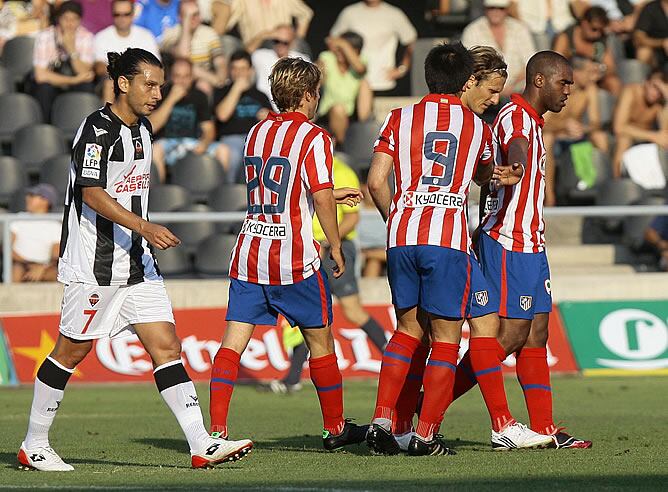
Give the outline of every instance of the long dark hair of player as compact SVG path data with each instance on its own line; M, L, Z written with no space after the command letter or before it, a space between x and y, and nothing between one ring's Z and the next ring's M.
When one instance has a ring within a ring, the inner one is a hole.
M129 48L122 53L112 52L107 53L108 64L107 71L114 84L114 93L116 97L121 93L118 83L118 78L123 77L131 81L139 72L139 65L143 63L158 67L162 69L163 65L159 59L153 54L146 50L138 48Z

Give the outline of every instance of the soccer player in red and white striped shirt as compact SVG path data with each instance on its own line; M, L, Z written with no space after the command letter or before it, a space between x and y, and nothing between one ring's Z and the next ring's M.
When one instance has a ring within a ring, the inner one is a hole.
M492 374L480 385L493 422L493 431L501 433L512 427L521 443L538 445L546 440L516 423L508 410L495 337L499 322L494 309L489 305L485 281L475 259L469 254L470 243L465 212L470 182L487 183L493 176L509 184L518 183L522 171L512 172L511 167L492 168L491 130L472 112L463 106L459 98L473 71L473 58L461 44L437 46L429 54L425 62L425 74L430 93L416 104L393 110L384 123L377 142L368 180L371 195L388 225L388 279L397 316L397 329L384 352L374 418L366 440L372 451L395 455L400 449L391 432L391 423L406 379L421 376L413 373L413 360L425 361L423 355L429 348L420 343L424 337L431 337L431 352L423 377L425 395L416 431L407 447L409 455L429 455L450 453L436 433L451 397L463 321L468 316L479 318L479 326L492 325L491 350L485 349L476 354L474 363L481 374ZM396 192L392 198L387 179L394 169Z
M227 317L228 324L221 347L214 359L211 381L211 430L226 438L229 403L238 374L240 359L257 324L274 325L280 313L294 326L299 326L310 351L310 373L319 397L324 422L323 445L328 451L363 441L366 429L343 419L342 377L338 368L330 326L332 319L331 298L326 276L320 270L319 244L313 238L312 217L314 209L330 245L335 277L342 275L345 269L336 216L336 200L350 204L359 203L360 190L344 189L333 192L332 171L332 143L328 133L309 121L316 115L321 74L317 66L298 58L283 58L274 65L270 79L273 98L281 113L273 113L253 127L247 136L244 157L248 194L248 212L232 255L230 271L231 278Z
M526 170L522 179L516 186L494 186L486 203L487 214L482 223L479 245L480 261L492 295L498 305L501 322L499 341L508 354L518 351L516 371L525 396L532 429L541 434L552 435L554 448L590 448L592 442L574 438L555 426L552 414L552 397L547 357L548 321L552 306L549 266L545 252L543 210L545 183L545 149L542 136L543 116L547 111L558 112L565 106L573 80L572 69L566 58L553 51L543 51L534 55L527 64L526 75L527 86L523 94L514 94L498 115L494 124L494 132L499 152L497 156L501 163L521 163Z

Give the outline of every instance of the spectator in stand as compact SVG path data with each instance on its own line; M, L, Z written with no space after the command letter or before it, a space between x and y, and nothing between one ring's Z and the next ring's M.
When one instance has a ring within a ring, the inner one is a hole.
M78 0L81 4L83 9L82 26L94 34L111 25L112 25L113 19L111 13L111 5L114 0Z
M156 140L153 147L153 159L158 169L161 183L165 181L167 165L172 165L185 156L188 151L197 154L207 153L218 159L219 145L214 142L215 136L215 128L212 119L208 99L205 93L194 86L193 69L192 63L189 59L179 58L174 61L170 70L170 84L163 92L163 98L159 105L149 117Z
M571 12L572 0L514 0L510 11L512 15L527 25L531 31L534 38L534 42L538 51L550 49L555 35L567 29L575 20Z
M272 48L261 48L254 51L251 56L257 79L257 88L262 92L271 100L272 98L269 81L269 77L272 67L279 59L287 56L294 57L300 57L310 62L309 58L306 54L298 52L295 48L295 31L292 25L287 24L279 26L275 29L272 41ZM277 110L275 106L272 101L272 109Z
M193 74L197 83L197 87L208 95L211 95L215 87L222 87L227 78L226 60L223 55L219 37L213 28L202 23L199 7L195 0L182 0L180 5L179 12L181 23L165 31L161 45L163 51L171 53L175 58L189 58L193 64Z
M228 22L231 15L231 9L230 0L198 0L198 4L200 8L202 21L213 28L217 32L219 36L225 35Z
M417 37L417 32L404 12L400 9L380 0L365 0L351 5L342 10L330 32L330 36L338 37L347 31L359 33L364 41L362 54L368 62L366 78L376 96L393 95L397 85L396 81L408 74L412 61L412 55ZM397 49L399 44L405 47L404 53L400 65L396 66Z
M464 30L462 36L462 43L467 47L482 45L490 46L501 52L508 66L508 80L502 93L502 97L509 97L511 93L523 90L525 78L525 67L529 59L536 51L530 30L525 24L509 16L510 0L484 0L485 15L469 24Z
M591 7L600 7L604 9L610 21L608 29L611 33L620 34L625 34L633 31L636 20L637 14L640 8L647 0L588 0L580 3L586 3Z
M668 62L668 0L654 0L645 5L640 12L635 27L633 37L636 48L636 55L638 59L652 66L659 67Z
M549 113L545 115L545 124L543 130L544 143L546 148L546 175L545 206L556 206L555 181L555 172L557 163L561 156L570 151L571 145L583 142L589 142L603 153L608 153L609 147L607 134L601 130L601 123L597 82L600 74L595 64L591 60L575 57L572 61L574 84L571 89L568 103L560 113ZM574 156L572 164L577 165ZM587 123L584 122L586 114Z
M178 24L179 22L179 0L137 0L137 8L135 24L151 31L155 38L160 43L165 30Z
M314 12L301 0L232 0L230 17L228 22L227 31L237 25L243 43L247 51L252 52L261 46L264 41L274 39L275 30L280 26L296 24L296 35L299 40L303 40L306 36Z
M58 220L43 219L45 220L16 221L12 222L10 227L12 244L12 281L17 282L30 282L55 281L57 276L57 266L59 254L59 245L61 233L61 224ZM27 190L26 203L26 210L28 214L47 214L58 199L58 194L54 187L48 184L39 184Z
M149 30L133 24L134 12L134 0L113 0L110 8L114 24L97 33L94 40L95 56L95 71L98 77L103 78L102 95L105 101L113 101L113 83L107 75L107 52L111 51L120 53L131 47L144 49L154 54L160 59L159 49L154 36Z
M598 64L602 76L599 82L599 86L615 95L620 94L622 83L616 72L616 64L612 49L607 40L606 31L609 21L605 10L599 7L591 7L585 11L582 18L575 24L571 26L555 38L553 49L570 59L577 56L589 59Z
M361 55L363 40L359 34L352 32L345 32L339 37L329 37L325 40L329 50L321 53L317 62L323 74L322 78L321 97L318 108L319 117L326 120L329 129L335 138L337 145L343 144L350 120L366 121L372 114L373 95L369 83L364 77L366 70L366 59Z
M0 54L5 43L10 39L17 35L18 27L18 21L16 16L12 9L4 0L0 0Z
M242 167L244 148L246 135L255 124L266 117L271 109L271 103L267 96L256 88L254 81L254 74L250 54L245 51L237 51L231 55L229 63L230 69L230 83L214 92L214 102L216 125L216 137L222 144L220 150L220 160L226 172L226 181L231 183L238 182L240 178L239 174Z
M64 1L55 13L56 24L41 31L36 35L33 59L35 84L32 93L41 106L45 120L50 120L50 114L53 101L58 94L68 91L83 91L92 92L94 88L93 81L95 76L93 71L94 53L94 38L92 34L80 25L82 12L81 5L74 1Z
M622 91L614 115L613 127L616 138L616 146L613 158L613 177L618 178L622 175L622 156L633 144L645 142L656 143L661 149L668 149L668 66L664 65L662 70L657 69L653 71L645 82L626 85Z
M645 241L657 254L659 261L659 269L663 271L668 271L668 216L656 216L645 231ZM668 201L666 203L668 206Z

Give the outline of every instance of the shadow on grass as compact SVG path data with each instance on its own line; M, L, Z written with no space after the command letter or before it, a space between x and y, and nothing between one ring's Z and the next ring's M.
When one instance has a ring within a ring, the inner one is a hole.
M165 466L164 462L154 463L140 463L131 460L127 461L121 461L100 459L82 458L74 458L66 457L65 461L74 466L76 471L76 465L103 465L125 467L156 468ZM0 463L4 463L4 469L13 469L19 471L19 464L17 458L16 453L0 453ZM177 468L190 469L190 466L184 465L175 465L171 468ZM181 447L179 451L183 452L183 447ZM0 490L2 489L2 485L0 483Z

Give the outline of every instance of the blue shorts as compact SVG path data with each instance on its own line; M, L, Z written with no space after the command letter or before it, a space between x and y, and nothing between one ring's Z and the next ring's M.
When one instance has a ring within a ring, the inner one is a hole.
M397 309L407 309L416 306L434 315L447 318L458 319L481 316L495 312L494 304L490 298L485 279L476 260L470 255L461 251L445 247L426 245L402 246L390 248L387 252L387 268L393 303Z
M498 308L499 316L509 318L533 320L535 314L552 312L552 303L550 273L546 252L532 253L515 252L504 249L502 245L485 233L481 233L479 243L479 256L483 272L493 298Z
M230 279L229 299L226 321L236 321L258 325L276 326L278 314L283 315L292 326L298 326L302 328L318 328L330 325L333 319L331 296L327 277L318 270L315 274L297 283L288 285L265 285L252 283L235 279Z

